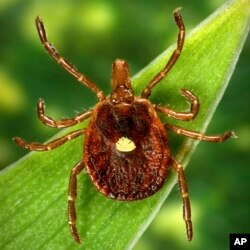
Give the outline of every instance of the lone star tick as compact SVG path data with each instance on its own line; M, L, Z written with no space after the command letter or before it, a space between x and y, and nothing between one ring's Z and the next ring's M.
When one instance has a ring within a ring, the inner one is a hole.
M97 189L104 195L115 200L126 201L133 201L149 197L158 191L164 184L171 166L178 175L178 181L183 204L183 216L186 226L186 232L188 240L192 239L193 234L190 203L187 183L182 165L171 155L166 129L194 139L215 142L222 142L235 135L230 131L222 135L208 136L198 132L192 131L177 126L162 123L158 116L158 112L175 119L189 121L195 118L199 109L199 100L191 91L182 88L181 93L191 104L189 112L178 112L158 104L152 104L148 99L153 88L165 77L180 56L184 44L185 32L183 21L178 8L173 13L178 29L178 36L177 47L163 69L155 75L142 92L140 96L135 96L131 84L129 69L127 61L116 59L112 66L112 89L109 97L105 97L104 93L95 84L62 57L58 53L54 47L47 39L44 25L40 17L36 17L36 26L41 42L49 54L66 70L80 82L95 93L99 101L94 108L78 115L72 119L64 119L56 121L44 114L45 106L43 100L38 100L37 111L40 121L47 126L55 128L67 128L90 118L90 121L86 129L79 129L51 142L44 144L34 142L29 143L18 137L14 138L15 143L24 148L36 151L45 151L52 150L79 136L85 135L84 156L74 167L71 171L68 190L68 222L72 235L77 242L82 243L76 227L76 215L75 202L77 194L77 175L85 168Z

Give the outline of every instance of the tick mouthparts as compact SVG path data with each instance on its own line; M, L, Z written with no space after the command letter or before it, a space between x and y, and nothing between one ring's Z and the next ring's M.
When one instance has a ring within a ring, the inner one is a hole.
M128 63L124 60L118 59L112 64L112 92L115 92L121 87L128 90L132 89L131 84L129 67Z
M123 102L130 103L134 100L134 96L131 84L130 76L129 67L128 63L124 60L118 59L112 64L112 89L110 97L111 102L117 104Z

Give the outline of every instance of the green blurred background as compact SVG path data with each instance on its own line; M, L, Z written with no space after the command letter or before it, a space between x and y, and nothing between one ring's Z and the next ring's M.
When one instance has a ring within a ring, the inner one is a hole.
M57 132L56 130L42 126L37 118L35 108L39 97L43 98L47 105L46 113L57 119L64 117L73 117L76 113L92 106L96 103L96 98L90 91L78 84L76 80L57 65L44 51L38 38L34 23L35 16L40 15L44 20L50 41L54 43L59 52L75 65L107 93L110 91L110 83L111 63L118 57L129 61L132 76L138 72L167 47L176 41L177 29L173 21L172 12L177 6L183 6L182 15L188 32L226 1L222 0L184 1L143 0L137 1L57 0L1 0L0 5L0 169L17 160L27 152L15 146L11 138L17 135L31 141L45 141ZM187 245L181 211L181 201L176 187L158 215L134 248L138 250L157 249L228 249L229 233L250 232L250 197L249 193L250 165L250 114L249 107L250 101L249 66L250 44L248 38L228 88L213 118L208 130L209 134L219 133L229 129L234 129L239 138L221 145L205 143L200 143L186 171L191 197L195 237L192 242Z

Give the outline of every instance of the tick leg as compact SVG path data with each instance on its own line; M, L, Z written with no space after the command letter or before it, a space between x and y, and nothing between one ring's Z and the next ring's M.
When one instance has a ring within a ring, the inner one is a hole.
M76 224L76 220L77 218L76 213L75 202L77 195L77 175L82 171L84 167L84 164L81 160L71 171L70 180L69 178L68 197L68 222L70 229L71 232L75 240L80 244L81 242L81 240L77 231Z
M186 179L184 171L182 165L176 160L172 157L171 159L172 161L172 165L174 169L178 174L178 184L179 182L180 191L183 203L183 218L185 222L186 226L186 232L188 240L191 241L193 236L192 222L191 219L191 209L189 197L188 188Z
M171 130L176 133L182 135L195 139L200 140L212 142L222 142L226 140L231 137L236 137L234 132L232 131L225 132L224 134L220 135L216 135L208 136L201 133L185 129L181 127L173 125L165 124L164 123L164 127Z
M84 85L94 92L99 100L101 101L105 99L105 96L103 92L89 79L83 74L78 71L73 65L68 62L62 57L60 56L54 47L47 39L47 38L43 22L42 21L39 16L36 19L36 27L41 41L44 47L47 51L58 63L60 65L77 79L80 83Z
M45 115L45 105L43 100L41 98L38 102L37 107L37 113L39 118L42 123L49 127L58 128L64 128L72 126L78 123L82 122L86 119L90 117L92 113L92 110L82 113L76 116L75 118L71 119L64 119L57 121L54 120L50 117Z
M155 106L156 110L172 118L181 120L186 121L188 121L194 119L198 112L199 108L199 103L198 99L193 93L188 90L184 89L181 90L182 95L188 99L191 103L190 111L188 112L177 112L164 106L158 105Z
M79 130L77 130L70 133L60 138L54 140L46 144L42 144L35 142L33 142L29 143L18 137L14 137L13 139L18 146L19 144L19 146L32 151L48 151L52 150L69 141L79 136L84 134L85 130L83 129Z
M141 97L144 98L148 98L151 93L152 88L162 80L167 74L171 69L179 57L181 53L183 46L185 38L185 29L184 24L182 20L182 18L179 12L180 8L178 8L173 12L175 20L175 21L179 29L177 44L177 48L175 49L165 67L156 75L153 78L149 83L146 88L142 91Z

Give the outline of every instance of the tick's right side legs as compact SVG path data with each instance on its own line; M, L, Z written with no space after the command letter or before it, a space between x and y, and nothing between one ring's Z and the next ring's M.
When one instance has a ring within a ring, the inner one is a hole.
M191 209L189 196L187 183L184 171L182 165L176 160L172 157L172 159L171 157L173 169L178 173L178 181L180 189L180 191L183 203L183 218L185 222L186 226L186 232L188 240L191 241L193 236L193 232L191 216Z
M189 121L195 118L199 110L199 102L197 97L190 91L186 89L182 89L181 92L181 93L185 98L189 100L191 104L190 111L186 112L177 112L167 107L165 107L161 105L156 105L155 108L157 111L162 113L167 116L172 118L181 120L185 121Z
M157 74L156 74L146 87L142 92L141 97L144 98L148 98L151 93L152 88L158 84L167 74L171 69L178 59L182 51L183 45L184 45L185 35L185 29L184 24L182 20L182 18L179 12L180 8L178 8L173 12L175 20L179 30L178 36L177 47L172 54L169 60L163 69Z
M84 169L84 165L83 161L80 161L71 171L70 180L69 178L68 197L68 222L70 229L71 232L75 240L80 244L81 242L81 240L76 227L76 220L77 218L76 213L75 202L77 195L77 175Z
M178 126L168 124L164 124L164 127L180 135L183 135L189 137L193 139L205 141L214 142L222 142L230 138L236 138L236 136L234 132L232 131L225 132L224 134L220 135L205 135L202 133L201 133L194 131L188 130Z

